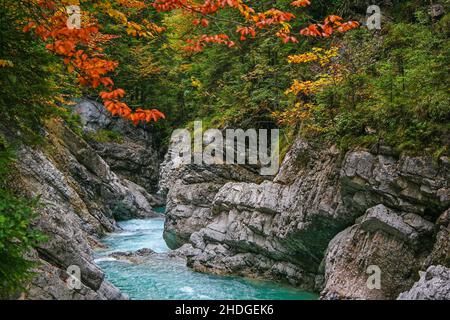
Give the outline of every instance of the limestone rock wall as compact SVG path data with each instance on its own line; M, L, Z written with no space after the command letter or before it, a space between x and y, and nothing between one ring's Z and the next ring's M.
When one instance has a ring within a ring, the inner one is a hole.
M18 154L18 160L16 164L17 174L11 186L28 198L39 198L38 217L34 223L35 227L48 236L48 241L41 244L35 251L30 253L31 258L38 261L37 274L24 298L29 299L121 299L125 298L119 291L104 279L104 273L94 264L93 249L100 245L98 239L107 232L115 231L117 227L115 220L132 217L147 217L156 216L149 201L151 197L145 190L117 176L91 146L61 123L56 120L49 122L45 129L46 136L44 145L34 148L22 147ZM70 289L66 283L68 277L67 268L73 265L80 267L82 285L80 290Z
M409 289L418 278L418 271L426 269L431 264L448 264L448 209L450 205L450 161L444 157L436 161L429 157L395 157L386 147L377 155L363 150L343 153L335 148L316 148L299 138L285 158L278 174L273 181L224 181L209 173L209 168L178 169L181 175L171 177L168 195L169 218L165 224L171 238L180 238L176 246L184 243L183 250L187 253L189 265L198 271L222 274L233 274L286 281L305 289L321 292L324 299L394 299L400 293ZM378 265L382 271L381 289L369 289L366 284L368 278L367 269L370 265ZM193 175L203 186L191 183ZM225 166L222 170L231 170ZM186 223L193 220L198 223Z
M144 125L135 126L130 122L117 117L113 117L101 104L90 100L83 100L74 107L74 112L80 115L84 128L84 133L88 135L104 130L112 131L120 136L120 141L96 141L93 138L88 141L101 157L107 162L111 169L120 177L124 179L129 180L142 187L150 193L156 193L159 174L159 155L155 147L156 142L149 131L145 129ZM155 198L155 203L161 203L161 200Z

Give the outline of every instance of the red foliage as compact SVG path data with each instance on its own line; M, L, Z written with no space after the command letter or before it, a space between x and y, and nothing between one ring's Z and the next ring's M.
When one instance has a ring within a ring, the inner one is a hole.
M291 3L291 5L295 7L305 7L310 5L312 3L308 0L298 0Z
M102 34L99 30L100 26L91 13L84 12L83 26L79 29L71 29L66 25L67 17L65 6L69 4L70 0L25 0L30 7L36 7L34 16L24 28L25 32L32 31L45 42L47 49L62 57L70 72L75 72L79 83L94 88L103 87L100 95L106 107L112 114L121 116L135 123L153 121L164 118L164 114L155 109L145 110L139 108L134 111L125 103L120 101L125 95L125 91L114 87L114 81L106 75L116 70L118 62L108 59L103 53L103 46L118 36ZM151 7L161 12L180 10L193 16L192 25L204 28L208 27L215 14L221 9L228 8L239 11L244 21L236 29L242 42L249 37L255 38L260 30L272 28L277 36L285 43L297 43L298 39L292 34L290 22L296 18L294 14L273 8L263 12L257 12L242 0L154 0L150 2L135 0L116 0L117 5L135 10L139 10ZM301 30L300 34L307 36L320 37L328 37L335 32L344 32L358 27L359 23L354 21L344 22L342 17L331 15L324 19L323 23L313 24ZM235 44L227 34L208 35L204 34L196 38L187 40L186 50L197 52L202 50L208 44L212 43L225 45L232 48ZM307 7L312 3L308 0L298 0L291 3L294 8ZM144 20L154 32L163 32L163 28ZM134 22L130 22L125 18L124 25L139 28ZM123 20L123 15L115 9L113 14ZM111 4L107 1L102 4L107 8L111 8ZM130 34L140 34L135 30L131 30ZM93 8L103 8L99 5Z
M333 15L329 15L331 16L326 17L322 24L313 24L308 27L301 30L300 34L307 36L320 37L328 37L332 35L335 31L342 33L358 27L359 23L355 21L350 21L343 23L343 18L339 16Z
M63 62L67 65L69 72L75 72L77 76L77 81L84 86L89 86L93 88L104 87L107 91L102 91L100 95L106 108L114 115L118 115L130 120L136 124L140 121L147 122L152 121L156 121L161 118L165 118L164 114L155 109L148 110L138 109L134 112L126 103L119 101L126 95L123 89L114 89L114 81L106 75L114 71L118 67L118 62L110 60L103 54L103 48L102 46L118 36L106 35L101 33L94 19L86 22L84 27L78 28L69 28L66 23L68 18L65 12L59 10L56 8L64 8L61 3L58 7L54 1L44 0L40 0L39 7L47 9L36 21L31 21L22 29L26 32L34 30L35 34L47 43L46 48L54 53L63 57ZM125 4L135 7L141 7L140 2L136 2Z

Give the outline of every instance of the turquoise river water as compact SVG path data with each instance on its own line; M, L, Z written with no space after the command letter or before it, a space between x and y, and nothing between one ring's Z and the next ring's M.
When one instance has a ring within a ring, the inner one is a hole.
M160 253L170 251L162 237L164 222L163 217L143 220L132 220L118 223L123 231L111 234L103 239L103 243L109 248L96 252L96 262L106 274L106 278L125 293L132 299L142 300L147 299L155 299L159 300L172 299L194 300L219 299L229 300L240 299L274 299L297 300L309 300L318 298L314 294L303 292L291 287L269 282L252 280L238 277L208 275L192 271L182 263L166 258L155 258L147 263L138 265L115 260L107 255L119 251L133 251L144 248L149 248Z

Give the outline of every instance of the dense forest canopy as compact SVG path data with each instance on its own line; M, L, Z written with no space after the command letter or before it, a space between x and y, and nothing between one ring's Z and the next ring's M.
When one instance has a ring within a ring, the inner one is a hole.
M101 101L111 113L148 128L164 142L174 128L189 125L194 119L202 119L205 127L282 128L285 150L296 135L301 135L313 141L337 144L342 148L362 147L372 148L382 142L401 152L432 154L436 157L449 153L450 138L449 51L450 14L430 14L430 1L362 1L282 0L260 1L228 0L162 0L148 1L126 0L1 0L0 37L0 146L2 190L0 194L0 204L7 210L19 208L13 222L0 215L0 239L8 239L14 231L23 244L0 267L1 275L8 274L28 245L39 239L39 235L25 233L31 213L6 191L8 169L16 142L35 143L42 139L42 122L51 117L59 117L77 131L77 120L70 112L70 105L83 95ZM379 4L382 14L382 30L369 30L364 26L368 4ZM21 276L29 264L24 264L7 281L5 288L13 288L25 278ZM77 11L67 11L67 6L80 6L80 27L69 28L67 22ZM438 1L448 11L449 0ZM1 245L2 260L8 246ZM17 230L10 225L21 225Z
M158 49L164 41L163 49L173 50L172 56L181 52L201 53L208 44L224 45L229 48L242 47L234 38L241 42L245 41L248 37L253 38L260 34L264 39L274 35L284 43L298 43L297 36L293 34L294 25L290 23L297 17L292 12L280 10L274 6L286 7L286 4L273 3L274 7L267 8L267 4L248 4L241 0L213 1L134 1L98 1L46 0L38 1L6 2L5 8L9 14L17 16L16 23L23 23L23 32L30 32L44 43L46 49L62 58L68 72L73 73L78 84L100 90L99 95L107 109L114 115L119 115L132 121L136 124L140 121L147 122L164 118L164 114L155 109L143 109L139 107L131 107L121 100L125 95L123 88L117 88L111 76L122 61L114 59L118 52L131 53L145 45L148 51ZM325 17L322 23L311 24L300 30L300 35L318 37L328 37L337 32L342 33L357 27L360 23L353 21L344 22L342 18L336 15L330 15ZM178 17L178 24L172 25L173 31L167 32L164 20L168 17ZM310 5L310 0L293 1L288 6L295 8L303 8ZM139 76L155 73L157 68L140 65ZM145 56L146 52L140 52L134 55L138 60L152 61L151 56ZM118 51L114 44L123 43L129 47ZM175 37L184 42L182 46L170 43ZM11 61L5 59L2 65L6 67L10 66ZM302 23L312 18L304 15ZM183 34L178 34L184 26ZM136 39L136 43L131 43L132 39Z

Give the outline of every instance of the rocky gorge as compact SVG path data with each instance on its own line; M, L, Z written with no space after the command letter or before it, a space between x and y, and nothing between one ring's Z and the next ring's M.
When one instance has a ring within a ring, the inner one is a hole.
M148 132L111 117L96 102L85 100L73 108L81 117L84 133L80 136L58 120L49 121L45 128L45 145L39 148L23 147L20 151L14 187L29 197L39 197L41 204L35 226L49 236L49 240L30 253L30 257L39 262L36 275L22 299L127 299L125 295L107 280L103 271L94 261L94 250L104 246L100 240L104 235L120 229L116 221L138 218L161 217L153 208L166 203L164 238L171 251L170 257L182 260L196 272L222 275L234 275L286 283L306 291L320 293L321 299L450 299L449 267L450 197L450 162L449 158L415 157L396 154L384 145L375 152L360 150L342 151L335 147L316 146L298 137L284 159L278 174L272 179L260 176L250 167L225 165L180 165L169 150L160 166L158 153ZM114 258L139 263L155 254L150 250L137 252L113 253ZM68 268L74 265L80 267L81 289L73 290L67 286ZM381 287L374 289L367 286L369 266L377 266L381 272ZM100 139L95 135L106 130L119 132L121 139Z
M243 172L235 178L236 167L220 168L191 165L178 167L166 159L161 173L169 172L170 179L163 179L163 189L168 190L165 235L168 245L186 253L188 265L197 271L219 274L231 274L283 281L310 291L321 292L321 299L396 299L401 293L411 289L413 293L403 293L400 297L410 297L450 299L450 285L447 276L449 264L450 159L443 157L436 162L430 157L414 157L395 155L388 147L383 147L376 153L360 150L343 152L334 147L316 147L299 138L286 156L279 172L273 181L258 182L242 167ZM377 266L381 272L381 287L374 289L367 286L369 266ZM427 293L419 293L424 276L419 279L420 270L425 271L433 289L428 286Z
M103 151L98 151L91 145L61 122L55 119L47 123L44 129L45 141L44 145L38 148L24 147L18 153L16 167L17 174L12 187L16 189L25 196L32 198L39 198L38 217L33 226L43 232L49 239L32 252L29 257L38 262L37 275L31 283L26 293L21 296L25 299L122 299L126 298L121 292L106 280L103 272L94 262L93 249L101 247L100 238L107 233L118 229L115 221L137 217L142 218L160 216L151 209L161 201L157 197L153 196L142 187L125 178L126 174L119 175L111 169L118 164L108 157L103 158L99 155L103 152L117 155L115 143L99 144L92 144ZM97 116L98 105L93 102L85 102L76 106L91 116L83 118L85 130L93 130L91 124L99 124ZM137 142L131 143L124 142L119 147L124 154L123 161L134 162L139 161L135 146ZM80 289L74 290L67 285L69 278L68 269L71 265L79 268L81 277ZM156 160L153 168L157 168ZM142 159L148 160L144 155Z

